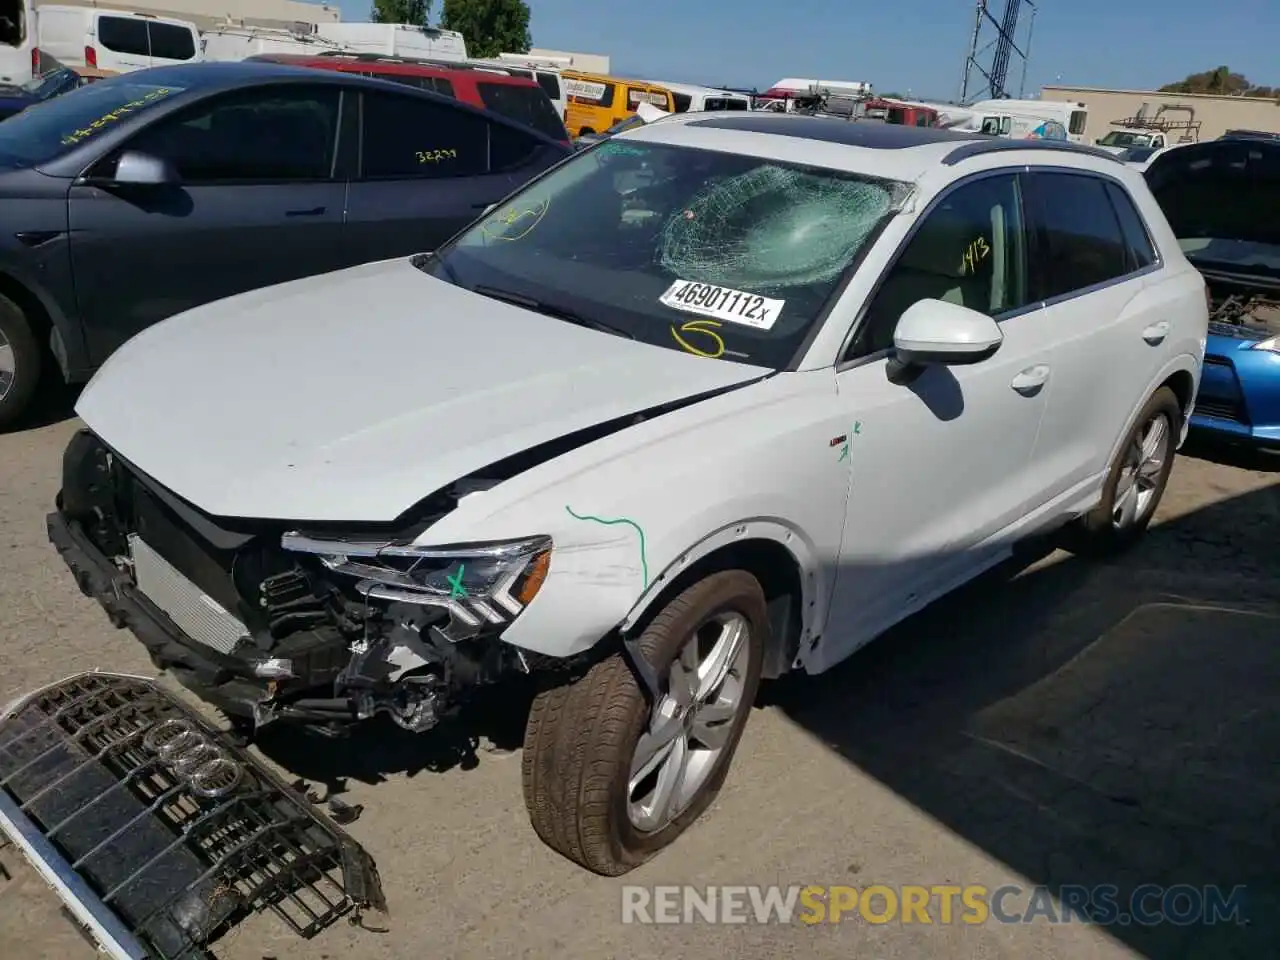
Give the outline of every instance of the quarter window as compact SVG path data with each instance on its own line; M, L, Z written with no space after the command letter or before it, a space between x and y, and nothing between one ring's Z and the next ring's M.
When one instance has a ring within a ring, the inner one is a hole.
M1156 256L1149 234L1141 217L1128 194L1117 184L1108 181L1105 187L1119 220L1130 258L1129 268L1135 271L1155 264Z
M363 174L366 179L438 179L482 175L488 171L488 122L480 115L445 104L381 93L365 92L363 99Z
M1029 304L1026 262L1026 239L1018 177L1012 174L984 178L957 188L929 212L885 276L866 313L861 328L846 360L892 348L894 331L903 312L922 299L935 299L957 304L996 317Z
M1034 284L1040 297L1047 299L1072 293L1126 275L1130 270L1128 248L1103 180L1094 176L1062 173L1036 173L1031 178L1036 200L1035 211L1040 247L1036 260Z
M339 88L326 86L238 92L201 104L149 127L129 142L128 148L170 160L184 183L312 181L332 178L340 97Z

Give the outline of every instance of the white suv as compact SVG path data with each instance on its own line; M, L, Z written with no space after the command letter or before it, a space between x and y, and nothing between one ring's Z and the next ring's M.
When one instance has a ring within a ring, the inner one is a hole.
M71 442L50 534L83 588L142 640L157 663L249 727L270 722L343 724L382 712L410 730L427 730L481 685L532 672L543 682L528 722L523 778L536 833L564 855L601 874L623 874L668 844L705 810L724 778L762 677L827 670L900 620L1005 558L1019 539L1069 525L1082 549L1116 550L1143 532L1161 498L1198 384L1208 324L1204 282L1184 258L1141 175L1102 151L1060 143L755 113L681 116L628 131L574 156L516 193L439 250L244 294L161 322L115 353L84 392L77 409L89 427Z

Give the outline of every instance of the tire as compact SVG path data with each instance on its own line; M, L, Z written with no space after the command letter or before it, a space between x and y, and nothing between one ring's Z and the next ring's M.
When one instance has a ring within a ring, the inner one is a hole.
M40 378L44 358L24 312L8 298L0 295L0 430L10 426L27 410Z
M1183 419L1183 412L1176 396L1169 387L1160 387L1149 399L1120 447L1110 468L1099 504L1069 528L1065 546L1073 552L1083 555L1101 557L1119 554L1133 545L1145 532L1163 496L1173 464ZM1139 485L1141 495L1135 498L1136 512L1122 523L1116 518L1123 506L1120 495L1130 470L1141 457L1143 439L1151 425L1161 417L1165 422L1165 435L1159 440L1156 455L1160 458L1158 469L1148 475L1148 486Z
M739 696L731 715L714 728L723 742L717 755L708 757L702 747L688 754L700 760L688 769L701 777L692 794L651 825L634 816L631 792L632 764L643 733L648 738L651 710L630 666L620 651L597 663L580 680L541 691L534 700L525 733L522 778L526 805L535 832L549 847L596 874L618 877L647 861L678 838L712 803L723 783L758 689L768 625L764 595L756 578L742 570L717 572L687 588L662 609L640 636L640 649L675 692L681 674L673 667L683 651L711 644L710 637L726 622L743 625L742 651L724 682L705 688L704 695L731 696L736 682ZM674 740L697 743L698 723L669 718L663 728L685 731ZM675 702L669 694L661 700L654 715L669 717ZM638 782L640 787L656 779L651 775Z

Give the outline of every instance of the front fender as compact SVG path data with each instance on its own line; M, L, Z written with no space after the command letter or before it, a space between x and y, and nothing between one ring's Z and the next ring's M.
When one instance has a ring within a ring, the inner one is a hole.
M634 623L679 571L711 551L745 536L774 540L790 550L804 570L806 623L820 616L831 588L824 578L833 574L841 536L851 473L830 440L848 426L838 406L831 370L780 375L645 422L566 454L468 500L418 538L425 545L550 535L555 545L546 579L538 594L502 637L516 646L553 656L570 656L589 648L620 625Z

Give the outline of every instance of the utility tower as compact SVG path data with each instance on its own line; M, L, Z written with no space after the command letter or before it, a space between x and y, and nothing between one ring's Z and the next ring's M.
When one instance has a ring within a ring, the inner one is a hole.
M1004 0L1003 12L998 16L991 12L992 0L977 0L974 27L966 56L960 94L960 103L967 103L983 99L996 99L1010 96L1007 86L1011 60L1016 56L1022 65L1018 94L1020 98L1025 90L1027 66L1037 5L1031 0ZM1018 37L1019 15L1024 4L1030 11L1026 32L1020 44Z

